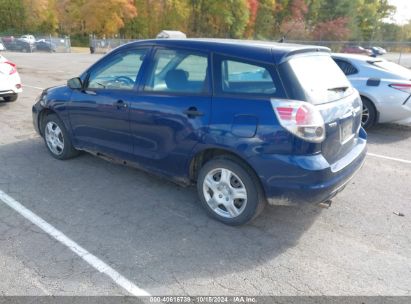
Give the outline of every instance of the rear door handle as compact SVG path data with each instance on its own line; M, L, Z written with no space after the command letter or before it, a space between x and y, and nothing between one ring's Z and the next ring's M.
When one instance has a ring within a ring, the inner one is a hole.
M197 117L202 116L205 114L197 110L198 109L194 107L190 107L190 108L182 112L190 118L194 118Z
M117 109L126 108L128 107L127 103L122 100L119 100L115 102L114 105L114 107L115 105Z

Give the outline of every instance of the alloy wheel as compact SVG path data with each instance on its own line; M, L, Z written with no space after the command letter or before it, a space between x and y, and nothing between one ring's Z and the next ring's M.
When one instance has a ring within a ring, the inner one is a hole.
M46 124L45 133L45 137L47 145L51 152L56 155L60 155L63 153L64 147L64 141L63 134L60 128L55 122L51 121L50 121Z
M362 117L361 123L363 126L367 124L370 118L370 113L368 108L363 102Z
M208 206L217 214L226 218L234 218L240 215L245 209L247 202L247 191L241 179L232 171L224 168L216 168L208 173L205 178L203 184L203 193Z

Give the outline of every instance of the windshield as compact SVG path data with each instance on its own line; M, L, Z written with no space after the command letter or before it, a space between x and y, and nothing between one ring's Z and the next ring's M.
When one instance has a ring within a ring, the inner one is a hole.
M407 79L411 79L411 71L404 67L393 62L388 61L384 60L379 60L381 61L369 61L369 63L380 68L392 73L394 73L398 75Z
M302 88L307 98L307 100L314 104L322 104L340 99L352 93L352 88L346 77L338 66L329 55L312 54L308 56L301 56L293 58L288 62Z

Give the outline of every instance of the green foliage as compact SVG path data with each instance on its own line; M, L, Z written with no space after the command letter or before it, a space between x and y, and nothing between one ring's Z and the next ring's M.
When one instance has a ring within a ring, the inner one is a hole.
M275 27L275 14L276 10L275 4L275 0L260 0L255 23L255 37L259 39L267 39L271 37L276 33L274 31Z
M11 34L20 33L25 31L26 27L24 22L25 16L25 12L22 0L0 0L0 32Z
M17 35L25 33L62 34L74 35L76 40L83 44L85 39L90 34L109 37L120 35L125 38L152 38L163 29L184 31L189 37L213 37L236 38L277 39L285 35L290 39L336 39L369 40L383 39L388 40L411 39L411 24L400 26L383 22L396 10L389 4L388 0L217 0L0 0L0 33Z
M190 35L200 37L215 37L236 38L240 38L244 35L248 22L250 16L247 1L245 0L227 0L223 1L217 0L190 0L190 12L188 32Z

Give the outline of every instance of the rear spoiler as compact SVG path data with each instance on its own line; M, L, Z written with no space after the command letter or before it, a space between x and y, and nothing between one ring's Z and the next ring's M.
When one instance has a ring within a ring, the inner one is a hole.
M286 61L291 57L295 55L306 53L320 52L332 54L330 49L326 47L322 47L318 46L319 47L312 47L297 49L289 52L281 59L280 63L282 63Z

